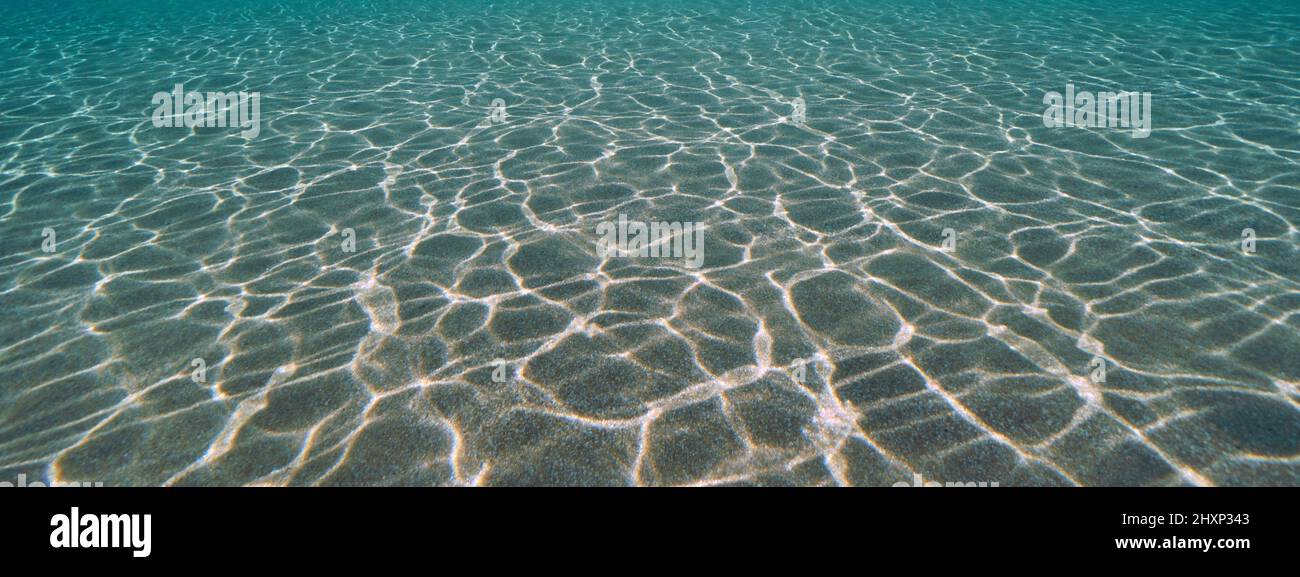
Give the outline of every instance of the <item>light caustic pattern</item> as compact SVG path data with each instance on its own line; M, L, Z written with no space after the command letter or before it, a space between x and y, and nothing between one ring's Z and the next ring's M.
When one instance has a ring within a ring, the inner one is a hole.
M889 485L914 478L1016 485L1300 485L1300 164L1300 17L1295 3L1207 4L1015 2L611 2L462 4L385 2L224 3L160 15L167 3L10 4L0 44L0 476L124 485L335 484ZM1089 90L1153 92L1153 134L1136 140L1127 129L1043 128L1043 94L1070 83ZM247 141L234 128L154 128L150 96L179 82L188 90L261 92L262 131ZM638 221L703 222L705 265L693 270L670 258L601 258L595 228L624 214ZM496 98L508 105L504 124L488 122ZM1257 232L1255 253L1242 252L1242 229ZM42 252L43 229L56 232L57 250ZM1090 380L1093 358L1105 361L1105 381ZM190 378L195 357L208 366L203 383ZM792 119L794 98L805 99L806 122Z

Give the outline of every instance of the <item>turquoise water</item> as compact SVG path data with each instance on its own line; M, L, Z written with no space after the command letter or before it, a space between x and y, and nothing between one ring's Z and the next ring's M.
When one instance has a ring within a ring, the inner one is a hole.
M778 2L599 2L6 2L0 11L0 299L0 477L119 485L198 484L641 484L888 485L916 480L1024 485L1300 485L1300 4L1293 2ZM1044 94L1076 90L1151 93L1151 134L1140 139L1125 127L1044 127ZM155 127L153 96L179 85L192 92L257 92L261 114L254 138L235 127ZM599 252L597 227L619 219L700 224L705 232L700 268L678 258L612 258Z

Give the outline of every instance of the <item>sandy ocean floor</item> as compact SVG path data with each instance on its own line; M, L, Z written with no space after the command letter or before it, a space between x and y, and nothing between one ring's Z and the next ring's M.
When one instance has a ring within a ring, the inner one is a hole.
M110 485L884 485L924 481L1030 485L1300 485L1300 4L1292 2L1115 2L837 1L244 2L5 2L0 14L0 398L0 477ZM261 131L248 139L236 128L155 127L151 97L179 84L187 90L258 92ZM1151 92L1150 137L1119 128L1044 127L1044 93L1077 90ZM697 269L681 257L621 257L600 251L600 225L627 220L698 225L703 243Z

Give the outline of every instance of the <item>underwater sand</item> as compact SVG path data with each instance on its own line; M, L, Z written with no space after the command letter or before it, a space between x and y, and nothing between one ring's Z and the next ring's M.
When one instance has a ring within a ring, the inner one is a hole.
M0 480L93 481L109 485L885 485L923 479L1020 485L1300 485L1300 4L1292 2L777 2L374 2L8 2L0 14L0 370ZM1044 128L1044 92L1081 89L1152 92L1154 132L1137 139L1126 129ZM182 82L190 91L259 91L261 134L247 140L234 128L154 128L150 96ZM595 228L622 215L641 221L702 223L705 262L695 270L672 258L602 258ZM1254 254L1241 251L1243 228L1258 234ZM494 99L506 104L506 122L489 122ZM57 251L42 252L44 229L56 232ZM806 122L794 121L792 99L805 99ZM1094 357L1104 359L1105 382L1092 379ZM202 382L192 378L194 358L207 368Z

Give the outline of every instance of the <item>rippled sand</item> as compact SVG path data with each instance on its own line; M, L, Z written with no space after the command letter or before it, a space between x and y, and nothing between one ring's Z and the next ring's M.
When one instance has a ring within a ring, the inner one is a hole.
M19 476L120 485L271 484L891 485L916 479L1027 485L1300 485L1300 6L1294 3L1008 2L687 2L413 3L232 2L215 4L135 2L5 3L0 47L0 481ZM1121 129L1043 128L1042 95L1066 87L1153 92L1155 131L1142 140ZM262 133L247 141L236 130L153 128L150 96L183 81L188 90L261 92ZM694 270L673 259L602 259L595 227L622 214L637 220L705 223L705 266ZM1242 229L1257 231L1257 253L1240 251ZM509 109L505 124L487 122L496 98ZM1089 379L1093 356L1105 358L1105 382ZM207 363L206 383L189 378L193 358ZM57 252L41 252L44 228L57 232ZM793 98L806 101L806 124L792 121ZM496 358L508 361L505 383L491 378ZM345 228L355 231L356 252L343 250ZM942 250L944 228L955 231L955 250ZM799 359L809 360L803 382L791 378Z

